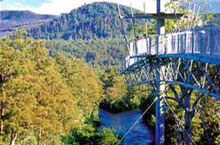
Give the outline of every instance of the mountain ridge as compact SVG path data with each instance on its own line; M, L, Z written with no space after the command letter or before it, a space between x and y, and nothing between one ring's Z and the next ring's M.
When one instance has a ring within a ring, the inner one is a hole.
M31 36L37 39L60 39L67 40L71 39L75 40L80 39L85 39L87 40L93 38L105 38L110 37L114 38L119 36L124 33L122 27L121 22L118 16L118 8L117 4L113 3L105 2L96 2L84 5L78 8L73 10L69 13L63 14L58 18L53 20L46 24L39 27L34 28L29 31ZM130 8L125 6L120 5L121 12L125 15L130 13ZM132 26L132 23L130 19L125 19L124 24L125 30ZM139 25L144 24L144 20L138 20L135 22ZM134 10L135 12L139 12L138 10Z
M2 10L4 11L0 11L1 13L1 20L16 20L23 19L21 20L26 19L45 19L51 18L55 18L59 17L55 15L41 14L35 13L31 11L27 10Z
M15 28L19 28L26 27L28 31L30 36L36 39L44 39L51 40L55 39L72 40L77 40L82 39L84 40L100 38L111 38L120 37L125 34L126 35L131 35L131 32L125 31L132 27L132 23L131 19L124 19L124 30L122 27L121 22L118 16L118 8L117 4L108 2L95 2L91 4L86 4L76 9L74 9L68 13L64 13L60 16L48 15L43 15L34 13L30 11L9 11L1 12L0 31L0 36L4 34L10 34ZM126 6L120 5L121 11L125 16L130 12L131 8ZM136 25L144 25L144 20L136 20ZM133 12L137 13L141 11L135 10Z
M19 29L24 27L29 28L37 26L44 24L49 21L58 17L58 16L53 15L49 15L37 14L33 12L29 11L20 11L10 10L6 10L4 11L0 11L0 36L4 36L5 35L7 36L11 34L14 30L18 28Z

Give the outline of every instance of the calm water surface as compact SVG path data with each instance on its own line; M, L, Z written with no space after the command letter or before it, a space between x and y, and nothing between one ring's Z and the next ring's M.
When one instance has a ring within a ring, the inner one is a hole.
M141 112L139 109L115 114L107 112L101 109L99 111L100 120L103 125L103 127L107 127L114 128L117 134L122 135L124 135L132 124L140 117L141 113ZM136 126L133 129L125 138L123 144L124 145L148 145L151 143L152 139L152 135L148 128L147 127L143 122L141 119Z

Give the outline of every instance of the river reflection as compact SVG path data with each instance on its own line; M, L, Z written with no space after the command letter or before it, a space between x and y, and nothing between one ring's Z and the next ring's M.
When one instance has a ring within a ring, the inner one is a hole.
M99 111L99 115L101 123L102 123L103 127L108 127L113 128L115 129L117 134L122 135L124 135L129 128L131 126L132 126L135 121L140 117L141 113L142 112L138 109L115 114L107 112L101 109ZM149 145L152 141L152 136L149 130L142 120L140 120L130 133L126 136L123 142L123 145Z

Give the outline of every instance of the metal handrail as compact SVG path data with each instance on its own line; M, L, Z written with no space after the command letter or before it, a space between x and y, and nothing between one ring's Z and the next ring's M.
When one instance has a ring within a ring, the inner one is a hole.
M176 56L181 54L184 58L184 55L196 55L199 57L205 56L207 60L207 55L210 59L214 58L215 59L219 59L220 62L220 27L209 27L207 28L203 28L193 29L192 31L186 30L188 31L183 31L176 33L170 33L163 35L152 35L144 37L141 38L137 40L133 40L130 44L130 46L133 42L134 44L130 49L129 55L126 60L126 67L128 67L132 64L138 61L139 60L134 58L144 54L143 53L145 53L151 55L176 55ZM159 47L155 47L157 46L157 45L155 41L156 39L160 39ZM153 43L149 44L145 44L143 43L148 43L148 41L150 41ZM155 49L159 48L158 54L156 50ZM139 48L139 46L143 47L144 45L144 48ZM140 42L142 43L137 43Z

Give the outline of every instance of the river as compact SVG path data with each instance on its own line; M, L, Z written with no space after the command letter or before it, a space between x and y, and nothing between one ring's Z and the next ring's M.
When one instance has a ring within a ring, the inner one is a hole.
M141 111L138 109L115 114L107 112L102 109L99 110L99 115L101 123L102 123L102 127L106 127L115 129L116 133L119 135L124 135L127 131L140 116L141 115ZM129 133L125 138L123 142L123 145L150 145L153 139L153 137L150 131L147 126L143 123L143 120L140 120L137 124Z

